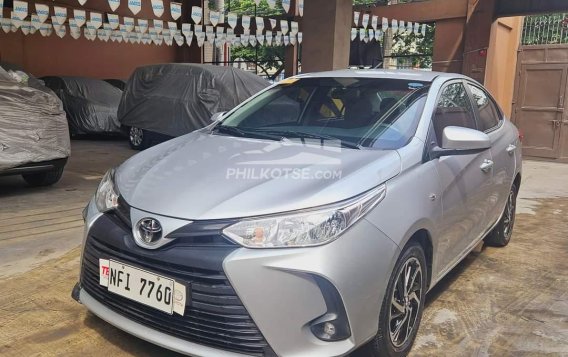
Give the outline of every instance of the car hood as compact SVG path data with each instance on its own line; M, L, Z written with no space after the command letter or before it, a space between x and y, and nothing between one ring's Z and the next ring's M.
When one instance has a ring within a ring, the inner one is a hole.
M398 174L402 165L397 151L361 150L322 146L314 143L285 140L279 142L275 141L243 138L211 134L202 130L175 139L137 154L119 167L116 173L116 181L119 192L132 207L156 214L192 220L221 219L263 215L309 208L337 202L350 198L379 185Z

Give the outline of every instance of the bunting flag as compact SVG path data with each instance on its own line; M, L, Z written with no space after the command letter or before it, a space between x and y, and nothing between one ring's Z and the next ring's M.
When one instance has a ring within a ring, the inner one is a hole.
M15 32L14 28L15 30L19 29L21 27L23 20L22 20L17 16L13 10L11 13L11 25L10 30Z
M359 25L360 12L356 11L353 14L353 20L356 27Z
M383 35L383 34L382 30L378 29L375 32L375 40L378 42L382 39Z
M197 6L192 6L191 17L195 24L200 24L202 19L203 11L201 7Z
M366 35L366 29L362 28L360 28L359 31L359 37L360 41L365 41Z
M249 43L252 47L256 47L257 43L257 40L255 35L250 35L249 38Z
M358 34L358 29L356 28L352 28L351 31L351 41L354 41L356 38Z
M53 7L54 11L54 17L52 17L52 19L55 18L55 20L59 25L63 25L65 23L67 16L67 8L63 7L55 6Z
M291 4L291 0L282 0L282 6L286 13L288 13L290 9Z
M415 21L414 26L413 32L417 35L419 34L420 30L420 24L416 22Z
M228 15L227 22L229 26L233 29L237 26L237 20L238 18L236 13L228 13Z
M135 15L139 13L141 9L141 1L143 0L128 0L128 7L133 14Z
M273 9L275 8L276 4L276 0L267 0L267 2L270 8Z
M301 44L303 39L303 33L301 32L300 31L297 35L298 43Z
M250 26L251 20L250 16L243 15L241 19L241 23L243 28L246 30L250 29Z
M74 9L73 13L74 15L74 19L78 27L80 28L85 24L86 20L86 14L85 10Z
M372 16L371 25L372 29L376 31L378 27L378 16L374 16L376 15Z
M13 3L13 11L11 15L12 19L18 19L22 21L28 16L28 3L25 1L14 0ZM21 26L21 22L18 26L18 27Z
M402 20L401 19L398 23L398 31L402 34L406 31L405 22Z
M107 19L109 24L112 29L118 29L119 25L120 25L119 16L115 14L107 14Z
M397 33L398 29L398 21L396 19L392 19L391 24L392 33L393 35Z
M128 17L124 17L123 20L123 22L125 26L126 32L130 32L134 30L135 25L134 18Z
M212 26L206 26L206 31L205 31L207 43L213 44L214 42L215 37L214 32L214 27Z
M241 42L243 46L248 46L249 42L249 39L250 35L249 30L244 30L242 35L241 36Z
M192 35L191 26L191 24L187 23L182 23L182 28L181 26L182 33L186 38Z
M108 0L109 5L112 12L116 11L117 9L120 5L120 0Z
M389 26L388 23L388 19L384 17L382 19L382 31L385 32L387 31Z
M2 29L5 33L7 33L11 31L11 19L9 18L0 18L0 22Z
M297 40L296 35L290 35L290 42L292 46L295 46L297 42Z
M177 33L174 37L174 39L176 43L179 47L183 46L184 42L184 37L178 34Z
M219 24L220 16L220 12L216 11L210 11L209 14L209 18L210 22L213 26L217 26L218 22Z
M281 31L277 31L277 34L275 40L276 45L279 46L282 44L282 33Z
M283 38L284 45L287 46L290 44L290 37L288 35L284 35Z
M198 32L200 33L196 33L196 38L198 46L198 47L202 47L204 43L205 38L205 34L202 32Z
M425 36L427 28L426 30L426 27L427 25L426 24L422 24L420 33L421 33L422 36Z
M273 18L269 19L272 31L273 30L275 30L277 25L277 20L275 19L271 19Z
M92 12L90 14L90 18L91 24L95 26L96 29L100 28L102 25L102 13Z
M299 26L298 22L294 21L291 21L290 24L291 24L291 28L290 32L294 35L296 35L299 31Z
M147 33L148 29L148 20L142 19L137 19L137 23L139 27L141 33L143 34Z
M406 34L410 35L412 33L413 29L413 24L412 22L408 22L406 26L406 30L405 28Z
M255 18L256 24L257 33L260 29L260 31L264 30L264 18L262 17L257 17Z
M266 37L265 35L266 41L266 45L268 46L272 46L273 38L273 32L271 31L267 32L266 33Z
M362 25L365 29L368 28L369 24L369 14L365 13L364 15L363 13L362 20Z
M21 26L21 30L24 35L28 35L29 34L31 29L31 25L30 21L23 21L22 25Z
M127 31L127 26L123 24L120 24L119 29L122 38L125 42L128 35L129 31ZM120 39L119 42L121 42Z
M36 13L38 17L40 22L43 23L48 19L50 11L49 8L49 6L44 4L38 4L36 3L35 5Z
M84 4L88 1L86 0L78 0L78 1L81 6L86 5Z
M61 25L57 31L56 30L56 34L59 38L63 38L66 34L66 27L65 25Z
M81 29L79 28L75 31L71 31L70 29L70 34L72 38L76 40L80 38L81 36Z
M42 23L40 20L39 16L36 14L32 14L31 19L31 24L34 29L35 27L35 30L39 30L39 27L40 29Z
M216 30L216 44L219 46L223 46L225 43L225 37L224 28L222 27L217 27Z
M368 41L372 41L374 39L375 33L374 29L370 28L372 29L368 29Z
M159 20L153 20L153 25L158 35L160 35L162 32L164 28L163 25L163 21Z
M280 27L283 35L286 35L288 33L289 29L288 20L280 20Z
M170 21L166 24L168 24L168 28L169 30L174 32L174 34L176 33L178 28L177 27L177 23L175 22Z
M163 1L161 0L151 0L151 4L153 12L155 16L160 17L162 16L164 12L164 8Z
M180 3L174 2L170 2L170 13L173 20L176 20L180 18L182 14L182 4Z
M86 33L88 33L91 37L95 35L96 35L97 28L93 25L91 21L87 21L85 25L86 29Z
M304 0L297 0L298 12L301 18L302 16L303 18L304 8Z

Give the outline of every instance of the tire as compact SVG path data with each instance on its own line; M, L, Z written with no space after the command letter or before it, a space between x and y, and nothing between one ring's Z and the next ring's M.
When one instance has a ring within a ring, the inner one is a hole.
M62 176L65 167L60 167L51 170L43 172L26 174L22 174L23 179L25 180L27 184L33 187L37 187L48 186L52 185L58 182Z
M130 127L129 132L129 139L130 147L135 150L145 150L151 146L151 139L148 134L146 130L135 127Z
M503 247L509 244L514 227L516 210L516 201L518 190L517 184L513 184L510 191L504 211L500 220L491 232L485 237L485 243L490 246L499 247Z
M414 342L422 316L424 306L426 290L426 280L428 276L426 261L424 251L418 243L413 242L405 247L396 264L389 282L383 301L379 318L379 326L377 335L368 343L357 351L356 356L383 357L399 357L406 356L410 351ZM399 302L404 295L403 288L399 283L404 281L403 271L411 267L411 278L417 271L416 280L420 277L420 282L415 281L402 303L397 304L405 311L397 310L394 306L392 300ZM401 326L398 334L396 336L397 326ZM414 321L411 327L406 323ZM402 314L398 317L391 317L396 314ZM414 290L416 298L411 296ZM395 332L394 338L392 332Z

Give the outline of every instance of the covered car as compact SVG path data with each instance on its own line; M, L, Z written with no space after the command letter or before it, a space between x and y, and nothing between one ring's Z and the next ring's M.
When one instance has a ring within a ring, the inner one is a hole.
M69 134L66 116L61 102L53 92L42 84L39 80L20 71L6 70L0 66L0 176L15 175L22 175L26 182L33 186L40 186L51 185L60 179L65 165L70 154Z
M208 125L213 114L230 110L269 85L267 81L254 74L231 67L183 63L185 64L163 64L140 67L130 77L125 88L118 112L121 124L129 129L131 146L136 149L144 149L156 142L183 135Z
M112 134L110 135L122 134L120 126L117 117L118 108L122 94L122 90L102 80L89 78L77 77L54 76L42 77L46 85L56 93L62 101L68 119L71 135L100 134Z

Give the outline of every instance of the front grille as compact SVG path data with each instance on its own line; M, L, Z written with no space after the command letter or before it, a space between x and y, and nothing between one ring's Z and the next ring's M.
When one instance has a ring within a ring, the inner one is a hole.
M219 253L220 248L202 248L202 252L195 253L195 248L189 249L183 254L184 247L171 246L163 251L150 251L131 245L132 237L115 218L105 215L96 222L101 228L93 227L87 240L83 256L81 282L83 288L97 300L116 312L130 319L157 330L199 344L254 356L275 356L233 289L221 267L223 258L234 248L226 248ZM184 316L167 314L136 302L108 292L107 288L99 285L99 258L116 260L172 278L188 286L188 297ZM204 252L208 249L213 253L208 255L218 262L213 264L204 260ZM194 264L192 264L191 254L195 254ZM114 226L109 230L109 224Z

